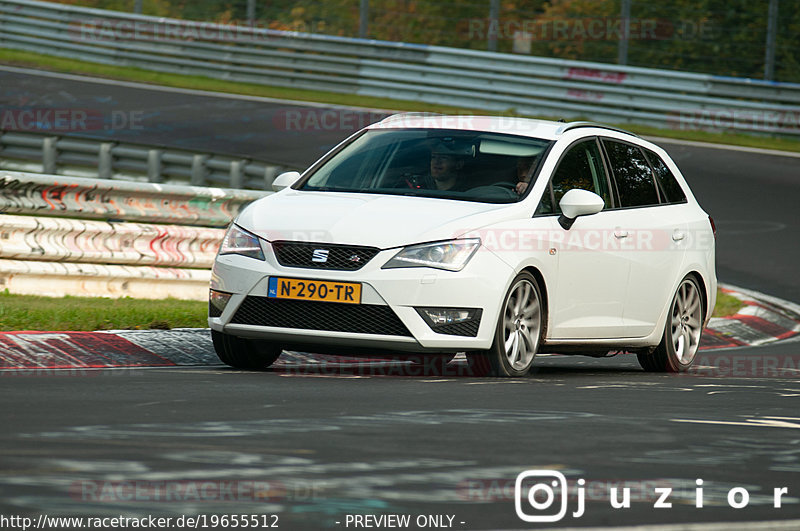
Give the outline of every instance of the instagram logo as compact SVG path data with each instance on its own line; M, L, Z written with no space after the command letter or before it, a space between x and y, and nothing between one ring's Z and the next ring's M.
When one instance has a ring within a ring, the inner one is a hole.
M632 501L653 501L652 508L657 509L672 509L671 495L681 499L687 499L684 489L678 489L678 493L672 493L676 488L675 483L665 480L606 480L594 481L588 485L585 479L581 478L576 480L571 491L566 478L561 472L551 470L527 470L517 475L514 491L515 510L520 519L527 522L558 522L566 516L569 497L577 498L577 509L570 515L574 518L580 518L585 514L586 500L596 501L607 500L613 509L630 509ZM746 488L736 486L727 490L727 500L730 508L739 509L746 507L750 502L750 494ZM704 507L704 481L699 478L694 482L695 488L693 497L695 508ZM774 487L773 492L773 508L782 508L782 497L788 494L788 487ZM635 498L631 492L635 488Z
M527 522L553 522L560 521L566 515L568 497L566 477L561 472L550 470L528 470L519 474L516 479L514 495L516 512L519 518ZM556 498L558 496L557 512L554 511Z

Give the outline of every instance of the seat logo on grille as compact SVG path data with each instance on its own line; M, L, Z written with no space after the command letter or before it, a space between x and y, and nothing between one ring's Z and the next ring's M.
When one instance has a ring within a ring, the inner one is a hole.
M327 262L329 254L329 251L325 249L314 249L312 253L312 262L323 263Z

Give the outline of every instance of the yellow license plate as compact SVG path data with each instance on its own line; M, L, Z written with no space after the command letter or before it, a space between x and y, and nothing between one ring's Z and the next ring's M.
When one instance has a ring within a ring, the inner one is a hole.
M273 298L292 299L361 304L361 283L353 283L274 277L270 277L268 285L268 297Z

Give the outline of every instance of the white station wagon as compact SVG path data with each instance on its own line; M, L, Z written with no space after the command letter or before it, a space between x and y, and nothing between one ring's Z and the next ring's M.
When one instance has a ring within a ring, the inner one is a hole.
M698 204L678 168L663 149L630 133L607 126L584 122L565 123L515 118L402 114L389 117L350 136L302 174L285 172L272 185L277 192L247 206L230 226L214 263L208 316L216 351L222 361L237 368L264 369L277 360L283 349L336 354L384 356L437 362L442 368L457 352L465 352L474 374L520 377L530 372L537 352L606 356L609 351L633 351L647 371L684 371L693 364L704 325L710 317L716 299L715 232L712 219Z

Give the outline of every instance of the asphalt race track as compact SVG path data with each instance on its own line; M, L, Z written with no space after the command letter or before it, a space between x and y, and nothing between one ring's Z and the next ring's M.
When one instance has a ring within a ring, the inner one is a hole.
M531 379L477 379L462 375L410 376L390 370L277 370L250 374L218 365L166 368L0 373L0 515L98 516L276 515L281 529L356 529L353 515L411 515L409 528L524 529L548 525L524 522L516 514L514 500L516 475L532 469L562 472L569 481L568 514L556 526L611 526L705 522L732 530L739 521L745 529L800 528L800 341L789 341L757 347L717 351L716 364L739 369L684 376L644 374L630 355L599 360L545 355ZM346 135L354 112L316 108L317 117L343 115L335 128L310 126L309 110L277 102L196 96L0 71L0 107L24 106L143 112L142 129L92 132L97 136L250 156L302 167ZM800 158L660 142L674 156L704 208L714 216L719 231L717 261L720 280L797 302L800 298L797 200L800 196ZM631 488L630 508L610 508L610 488ZM657 508L658 489L670 489L671 507ZM763 359L789 368L776 377L764 369ZM775 489L787 488L780 507L775 507ZM581 497L586 502L583 516L573 517ZM743 488L750 497L745 508L732 508L742 500ZM703 504L697 508L699 478ZM558 512L557 500L548 514Z

